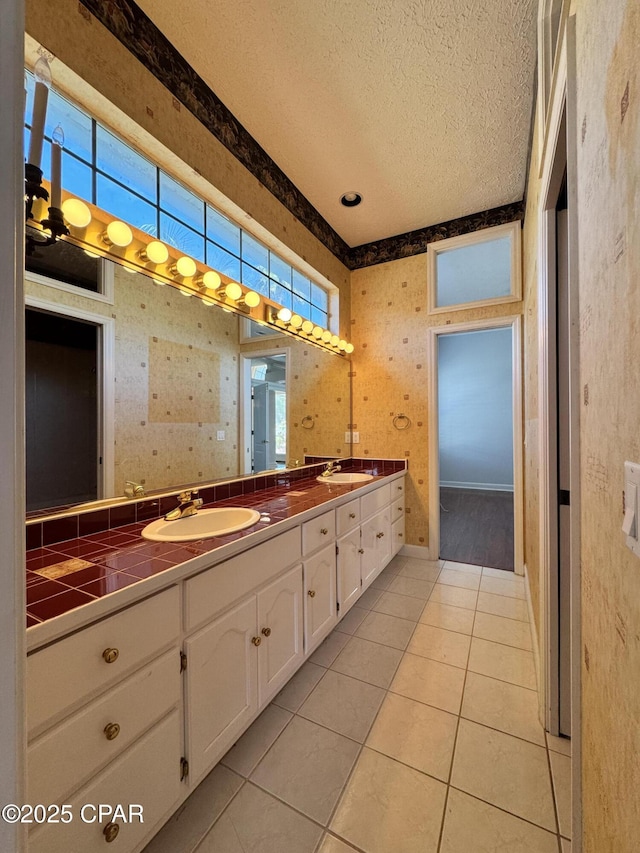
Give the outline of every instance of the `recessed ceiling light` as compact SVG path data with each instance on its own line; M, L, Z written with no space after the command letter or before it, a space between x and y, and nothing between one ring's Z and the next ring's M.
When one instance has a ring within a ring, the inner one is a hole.
M362 195L359 193L354 191L343 193L340 199L341 204L346 207L354 207L358 205L362 202Z

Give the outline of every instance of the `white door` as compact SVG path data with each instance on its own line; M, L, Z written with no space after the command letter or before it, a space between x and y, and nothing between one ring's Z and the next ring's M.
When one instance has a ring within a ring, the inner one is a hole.
M360 528L358 527L338 540L337 569L337 590L340 618L342 618L355 602L360 595L362 583L361 574L361 556L362 552Z
M197 780L218 761L246 726L258 707L257 685L258 651L252 641L256 634L256 599L253 595L249 600L244 602L200 631L184 643L187 660L186 680L187 736L190 779Z
M255 383L252 388L252 443L253 447L252 458L252 471L259 471L269 470L275 466L269 464L269 445L272 437L269 429L271 400L269 390L268 383Z
M336 556L335 545L332 543L303 563L304 585L305 643L305 654L307 654L321 642L335 625L337 621L336 594Z
M261 706L273 696L286 682L299 666L303 658L302 567L298 565L258 594L258 623L261 642L259 653L259 701Z
M390 511L387 506L362 525L362 548L364 552L362 556L362 584L365 589L374 579L384 566L388 563L391 556L391 532Z

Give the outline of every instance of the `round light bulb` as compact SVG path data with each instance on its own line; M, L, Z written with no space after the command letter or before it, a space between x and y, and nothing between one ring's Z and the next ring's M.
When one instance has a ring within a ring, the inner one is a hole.
M205 298L202 298L202 301L203 305L210 306L214 305L215 303L212 301Z
M210 271L205 272L202 278L201 282L206 288L214 290L218 288L221 283L221 279L219 274L212 270L208 270Z
M322 334L322 340L324 343L328 343L331 341L332 335L330 331L329 330L325 330Z
M133 239L133 234L130 228L126 223L117 220L113 220L107 227L106 232L106 242L117 247L124 248L130 245Z
M341 339L339 342L338 346L341 351L345 351L347 346L347 342L346 341Z
M161 279L153 278L152 280L155 285L161 286L165 286L165 282L160 280Z
M338 347L340 339L337 335L332 335L330 343L331 342L332 347Z
M185 296L186 297L190 297L191 295L191 293L187 291L181 289L180 291L181 295Z
M63 202L62 207L63 215L68 224L74 227L81 228L88 226L91 221L92 216L90 211L86 204L80 200L75 198L68 198Z
M290 323L291 327L297 330L301 328L303 321L302 317L297 314L293 314L290 319Z
M292 312L288 308L284 307L278 311L277 316L278 320L284 323L289 323L292 319Z
M238 283L234 282L230 282L224 286L223 291L223 295L232 300L236 301L241 298L242 294L242 289Z
M97 259L100 258L100 255L87 250L83 250L85 254L89 257L93 259Z
M314 325L310 320L304 320L302 324L301 329L303 333L308 334L312 332Z
M197 270L197 266L194 260L187 256L182 256L176 261L175 268L178 274L183 277L189 277L194 276Z
M347 343L345 350L346 353L349 354L353 353L354 349L354 345L351 343Z
M260 303L261 299L260 295L256 292L252 291L248 291L245 295L244 300L244 304L251 308L257 307Z
M320 326L315 326L312 331L312 333L313 337L319 340L322 338L323 330Z
M165 263L169 257L169 252L167 247L163 242L153 240L140 252L140 257L149 261L152 263L157 264Z
M137 270L134 269L127 266L124 266L124 269L127 273L132 274L136 274Z

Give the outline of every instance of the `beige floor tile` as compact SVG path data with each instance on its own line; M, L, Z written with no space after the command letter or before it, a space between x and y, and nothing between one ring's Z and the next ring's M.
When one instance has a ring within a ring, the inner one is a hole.
M282 853L287 850L299 853L314 853L323 830L311 821L255 786L247 782L197 849L197 853Z
M472 636L526 650L532 650L531 630L528 623L495 615L477 612Z
M402 656L402 651L353 636L349 642L331 665L331 669L383 688L387 688L391 682Z
M484 612L517 620L527 622L529 621L528 609L526 601L522 600L480 591L478 595L477 606L478 611Z
M413 597L424 600L428 599L433 589L433 583L426 580L405 576L398 574L388 586L388 591L395 593Z
M384 590L388 588L392 580L399 575L395 572L388 572L384 571L374 579L371 584L371 588L380 590Z
M419 622L452 631L469 635L472 633L475 614L474 611L437 602L432 601L428 601L420 617Z
M329 669L297 713L302 716L359 742L364 742L385 694L382 689Z
M371 610L368 614L355 633L356 636L376 642L402 650L406 648L416 626L415 622Z
M482 575L482 567L472 564L446 560L443 566L444 570L465 572L471 574L478 576Z
M355 606L368 610L372 609L375 604L383 594L383 590L372 586L363 593L357 601Z
M399 575L403 577L408 577L431 582L435 582L439 575L442 567L440 561L427 561L416 559L408 559L405 564L400 570Z
M340 839L327 833L324 838L320 847L317 853L354 853L354 848L344 842Z
M405 654L389 690L393 692L455 714L459 713L465 676L464 670L405 652Z
M474 673L468 671L465 684L461 715L468 719L530 741L541 746L545 746L544 731L538 718L538 697L536 691Z
M344 633L353 635L359 626L367 616L370 611L355 605L347 613L336 626L336 630Z
M504 580L516 580L521 582L523 580L523 576L517 575L512 571L487 567L483 567L482 572L483 577L492 577Z
M371 609L383 613L416 622L419 618L424 608L424 601L395 593L383 591Z
M267 707L223 758L222 763L242 776L248 777L251 772L268 750L292 717L291 712L272 704Z
M484 592L490 593L518 599L525 599L524 584L513 580L501 580L496 578L483 576L481 579L480 590Z
M206 834L243 783L243 779L227 768L219 764L204 779L153 839L144 849L143 853L191 853Z
M331 829L367 853L436 853L444 804L446 785L364 747L355 769L331 823Z
M558 853L556 836L544 830L451 787L448 797L440 853L495 853L500 850L506 853Z
M415 631L407 649L410 653L428 658L457 667L466 668L471 638L467 635L420 623L416 627Z
M572 836L571 797L571 786L572 762L570 757L554 752L549 752L551 767L555 800L557 809L560 834L570 840Z
M532 652L511 647L473 637L471 643L471 648L468 665L470 671L515 684L534 690L536 689L535 669Z
M290 711L295 713L325 673L326 669L311 662L307 661L298 671L278 694L273 698L273 703Z
M562 853L571 853L572 848L572 844L571 841L564 838L562 838L561 841L562 849Z
M407 561L407 558L399 555L396 555L385 568L384 572L392 573L396 573L400 571Z
M564 755L571 756L571 739L566 737L559 737L552 735L546 732L547 745L550 750Z
M317 665L325 667L329 667L333 662L339 653L349 641L349 636L341 632L337 632L334 630L319 646L309 659L309 661Z
M424 704L393 693L388 693L381 707L372 729L366 741L367 746L445 782L448 781L452 758L458 717Z
M468 609L475 610L478 594L475 590L464 589L437 583L436 584L429 599L430 602L435 602Z
M318 822L326 825L355 761L360 748L357 743L314 723L296 716L252 773L251 781L268 791Z
M555 831L555 820L546 749L506 734L461 718L458 732L451 781L453 786L551 831Z
M463 571L449 570L446 563L438 578L438 583L441 584L475 590L479 589L481 579L480 575L473 574Z

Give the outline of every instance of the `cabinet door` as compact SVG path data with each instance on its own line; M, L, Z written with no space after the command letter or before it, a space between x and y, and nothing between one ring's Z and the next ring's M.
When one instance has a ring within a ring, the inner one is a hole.
M389 561L391 557L391 534L390 511L387 506L362 525L362 547L364 552L362 556L362 584L365 589L374 579Z
M207 626L185 642L185 650L187 657L186 684L186 701L188 756L190 764L190 781L198 781L205 772L212 767L234 742L257 711L257 662L258 650L251 640L256 637L256 597L252 597Z
M337 622L336 593L336 556L335 545L332 543L313 557L305 561L303 565L304 585L304 612L305 630L304 634L305 654L307 654L321 642Z
M360 596L362 586L361 575L361 541L360 528L357 528L338 540L337 569L337 589L339 608L339 615L341 619Z
M405 519L402 517L392 522L391 528L392 532L391 536L392 544L392 556L395 556L400 550L404 544L405 524Z
M300 665L303 657L302 566L298 565L260 592L257 597L258 605L258 624L260 637L258 682L259 703L261 707L281 688Z

